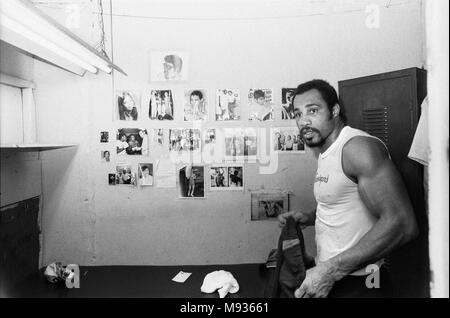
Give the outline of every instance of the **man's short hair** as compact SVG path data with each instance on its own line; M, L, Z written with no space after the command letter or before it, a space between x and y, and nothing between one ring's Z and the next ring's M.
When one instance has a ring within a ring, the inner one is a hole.
M167 55L163 58L166 63L170 63L174 65L174 69L176 72L180 72L182 68L183 62L181 58L179 56L175 55Z
M344 106L340 103L338 95L334 87L330 85L327 81L319 79L316 79L300 84L295 91L295 95L292 100L292 104L294 101L296 96L302 94L306 92L314 89L318 90L322 97L325 101L330 111L330 117L331 117L333 106L337 104L340 106L340 112L339 116L344 123L346 123L347 119Z
M194 96L198 96L201 101L203 99L203 95L201 91L197 90L194 90L190 95L190 97Z
M261 90L255 90L253 96L254 96L254 100L255 99L261 98L259 97L265 98L265 93Z

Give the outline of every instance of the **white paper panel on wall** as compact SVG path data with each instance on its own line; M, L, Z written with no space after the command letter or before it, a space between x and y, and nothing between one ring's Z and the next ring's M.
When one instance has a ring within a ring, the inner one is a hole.
M0 85L0 136L1 144L23 143L23 124L22 101L21 89L1 84Z

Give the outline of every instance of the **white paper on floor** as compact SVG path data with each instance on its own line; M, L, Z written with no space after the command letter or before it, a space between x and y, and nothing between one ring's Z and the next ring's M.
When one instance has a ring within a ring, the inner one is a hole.
M189 277L192 273L191 273L180 271L172 280L179 283L184 283Z

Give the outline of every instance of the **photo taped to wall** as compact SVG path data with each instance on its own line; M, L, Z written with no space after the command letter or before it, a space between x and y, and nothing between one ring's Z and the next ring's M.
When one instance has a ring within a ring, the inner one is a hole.
M229 187L229 181L228 170L227 166L211 166L210 169L210 189L213 190L223 190Z
M109 132L107 131L103 131L101 132L100 133L100 143L108 143L109 141Z
M204 162L214 162L219 159L221 149L217 139L217 129L215 128L207 128L203 130L202 131L203 135L202 154L203 159L204 157Z
M202 89L193 89L185 92L184 120L184 121L188 121L207 120L208 118L208 111L207 94L206 90Z
M158 128L151 130L153 131L152 142L152 146L162 147L164 145L165 133L163 128Z
M148 134L146 129L134 128L122 128L117 130L116 150L118 156L131 155L142 155L147 156L149 151L148 144Z
M195 151L200 150L201 146L201 133L199 129L169 129L169 151L181 152L190 151Z
M115 173L111 173L109 174L108 175L108 184L111 185L116 185L116 175Z
M249 90L248 98L249 112L249 121L274 121L273 93L273 89L264 89L254 88Z
M133 170L131 165L129 164L120 164L116 166L116 184L121 185L128 185L135 186L136 184L136 174Z
M230 190L243 190L244 186L244 167L242 166L238 166L234 165L232 166L228 166L229 187Z
M151 163L139 163L138 166L138 171L139 185L142 186L153 186L154 179L153 174L153 164Z
M245 159L251 160L256 159L258 152L258 146L257 129L253 127L246 128L224 128L225 142L225 160L241 161Z
M189 62L189 55L187 52L179 51L155 51L150 53L150 80L153 82L182 82L188 80Z
M173 95L171 90L152 90L150 95L149 108L149 118L153 120L174 120L174 108Z
M298 128L294 126L290 127L277 127L270 130L273 132L273 150L278 153L305 153L305 146L300 134Z
M109 150L102 150L101 152L101 156L102 162L106 163L110 162L110 155L111 155Z
M178 169L178 178L179 184L180 198L205 198L204 188L205 189L204 179L205 173L205 167L202 165L195 165L191 163L189 164L180 166Z
M216 106L215 117L216 121L237 121L241 119L240 91L237 89L216 89Z
M282 88L281 92L282 96L281 114L282 120L292 120L295 118L294 115L292 103L296 88Z
M269 193L253 192L251 195L251 221L266 220L271 219L276 221L279 214L281 214L289 211L289 194L284 192L274 193Z
M126 90L121 90L117 91L116 90L115 101L116 108L115 113L116 119L123 121L138 121L139 117L141 105L141 93L136 91Z
M210 167L210 188L212 191L225 190L231 191L236 190L243 190L243 184L244 180L243 171L243 165L231 165L233 166L225 165L214 165Z

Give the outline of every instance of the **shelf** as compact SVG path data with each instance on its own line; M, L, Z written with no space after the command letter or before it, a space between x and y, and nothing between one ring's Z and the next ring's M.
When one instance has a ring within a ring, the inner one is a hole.
M79 145L75 144L41 144L35 143L37 144L0 144L0 149L2 150L6 149L10 150L31 151L41 151L57 149L71 147L75 147Z

